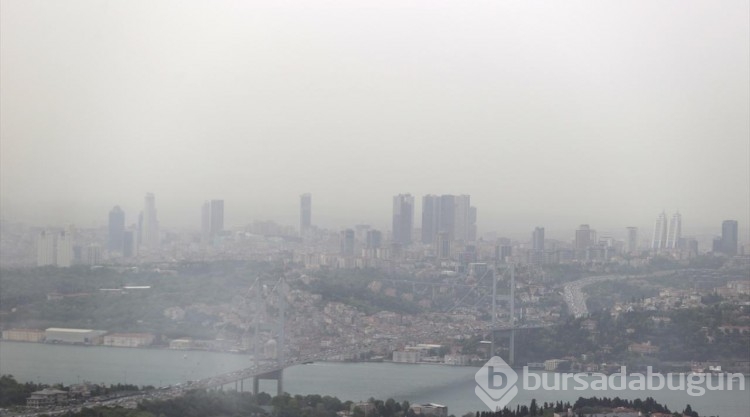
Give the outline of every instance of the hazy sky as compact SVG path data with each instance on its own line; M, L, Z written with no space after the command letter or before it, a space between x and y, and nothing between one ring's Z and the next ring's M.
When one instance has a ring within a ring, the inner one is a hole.
M596 227L650 226L661 209L682 211L685 231L720 227L721 219L736 218L744 230L750 221L750 1L742 1L309 1L56 1L2 0L0 11L0 178L3 217L37 224L76 223L82 226L105 223L108 210L117 203L125 209L128 223L135 221L146 192L155 192L161 223L166 227L198 227L202 200L223 197L229 226L266 218L297 225L299 193L313 193L313 223L334 227L363 222L389 228L393 194L470 194L479 211L479 230L531 230L535 225L571 229L584 222Z

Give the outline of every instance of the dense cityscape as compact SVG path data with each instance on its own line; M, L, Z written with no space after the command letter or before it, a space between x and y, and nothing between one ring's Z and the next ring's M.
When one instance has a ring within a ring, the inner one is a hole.
M749 417L750 409L750 0L571 1L323 0L0 0L0 417Z

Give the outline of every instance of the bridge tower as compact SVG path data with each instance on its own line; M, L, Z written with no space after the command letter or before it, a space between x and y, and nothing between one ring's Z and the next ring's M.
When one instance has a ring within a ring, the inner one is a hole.
M515 316L515 266L512 262L505 270L510 270L510 288L509 295L497 295L497 288L498 272L493 270L492 305L491 336L491 356L495 355L496 338L499 332L509 339L509 350L507 362L512 367L515 361ZM510 314L509 329L498 328L497 317L497 300L509 301L509 306Z
M279 310L277 326L276 328L278 339L276 346L276 357L277 369L253 377L253 394L258 395L260 387L260 380L275 380L277 383L277 395L283 394L283 370L285 363L285 321L286 299L286 285L283 277L278 282L275 289L279 300ZM256 311L254 323L254 356L255 368L258 369L260 364L259 359L260 355L259 334L260 321L257 312L262 302L259 289L256 292Z

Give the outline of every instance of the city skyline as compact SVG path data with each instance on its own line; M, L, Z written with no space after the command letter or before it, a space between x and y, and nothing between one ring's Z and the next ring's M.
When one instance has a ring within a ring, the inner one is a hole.
M687 235L682 232L682 215L678 210L668 218L666 211L662 210L655 222L641 226L634 226L625 219L617 226L596 226L606 234L629 240L630 228L635 228L636 236L644 241L648 238L648 247L655 250L668 249L676 249L681 239L699 236L704 237L711 235L718 236L715 224L706 226L689 223ZM410 242L415 243L435 244L435 239L425 241L425 222L439 222L441 216L436 211L436 219L426 219L425 206L439 211L441 198L451 202L450 225L433 225L436 229L435 236L442 231L448 233L451 240L472 241L453 236L455 228L457 202L463 199L468 207L470 195L425 195L420 198L409 194L400 194L391 197L393 201L389 222L380 225L365 219L355 224L365 224L375 229L392 232L394 223L393 211L399 198L406 197L410 198L411 221ZM216 235L224 230L241 229L259 221L269 221L286 226L294 226L299 233L302 226L301 220L306 216L310 217L312 196L309 192L299 195L297 224L293 222L285 223L277 218L265 218L251 219L248 223L225 225L224 212L224 200L204 200L201 206L201 222L183 226L166 227L173 230L191 230L206 234ZM135 210L129 217L119 204L110 209L103 223L93 226L121 230L119 240L123 239L122 234L130 230L138 234L134 235L141 241L144 235L144 212L152 212L151 216L156 225L156 234L160 234L161 218L156 218L155 193L147 193L140 211ZM555 222L538 221L509 228L498 228L479 229L475 224L471 224L475 238L480 239L484 233L507 233L503 236L522 240L525 234L531 233L542 224L542 235L546 226ZM553 232L549 237L555 239L565 239L567 234L574 233L582 227L590 227L591 239L596 238L598 232L587 224L576 226L569 224L548 228ZM29 224L27 225L44 229L65 228L78 223L67 221L57 224L53 223ZM333 226L318 225L310 223L310 227L341 232L356 225L340 223ZM740 220L737 233L740 241L750 240L750 225L743 227ZM471 205L468 213L472 221L477 221L475 205ZM113 213L115 213L117 226L113 226ZM115 243L108 241L105 246L109 247ZM644 235L637 230L647 230ZM148 242L143 245L148 248ZM724 218L720 222L728 220Z
M315 195L315 225L330 228L366 222L382 227L390 223L388 200L395 194L468 194L479 211L479 230L515 228L520 233L542 222L548 230L584 223L607 229L626 223L647 230L660 208L679 208L691 226L708 228L728 217L750 223L750 142L750 27L747 3L733 2L720 9L704 2L681 2L679 17L668 2L590 3L583 20L579 6L551 3L544 14L527 2L491 4L481 14L463 5L444 4L433 13L344 5L329 15L310 2L309 13L296 13L283 7L235 7L192 3L173 21L167 6L145 3L121 3L112 14L86 0L70 4L3 1L0 25L0 76L3 113L0 123L0 213L3 218L37 224L104 224L103 213L117 203L128 213L135 213L146 190L160 196L159 211L163 227L193 227L195 210L207 196L220 195L230 204L225 226L234 227L264 218L297 225L299 213L294 201L302 191ZM369 30L374 22L393 29L388 34ZM208 14L222 20L221 26L206 24ZM106 34L105 38L77 36L85 32Z

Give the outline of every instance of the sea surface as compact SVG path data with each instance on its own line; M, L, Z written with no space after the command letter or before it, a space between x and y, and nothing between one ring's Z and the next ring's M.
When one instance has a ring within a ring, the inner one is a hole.
M1 341L0 346L0 374L11 374L19 381L71 384L84 381L108 384L123 383L160 386L181 383L247 367L252 364L252 358L248 355L213 352L60 345ZM447 405L450 414L458 415L488 409L475 393L475 374L479 368L424 364L357 363L317 362L312 364L295 366L284 370L284 390L292 394L315 394L335 396L343 400L359 401L371 398L405 400L415 403L433 402ZM681 410L688 404L702 415L711 415L725 417L750 417L750 379L744 377L744 390L739 390L736 383L733 390L707 391L703 396L691 396L685 391L663 389L656 391L626 390L547 390L540 388L529 390L520 389L510 406L515 409L516 404L529 404L533 397L539 402L574 401L579 397L618 397L632 399L651 396L674 411ZM261 389L275 396L276 385L274 381L262 381ZM556 374L538 371L536 375L551 382ZM245 390L251 390L253 384L248 381L243 385ZM229 384L224 389L235 389L235 384Z

